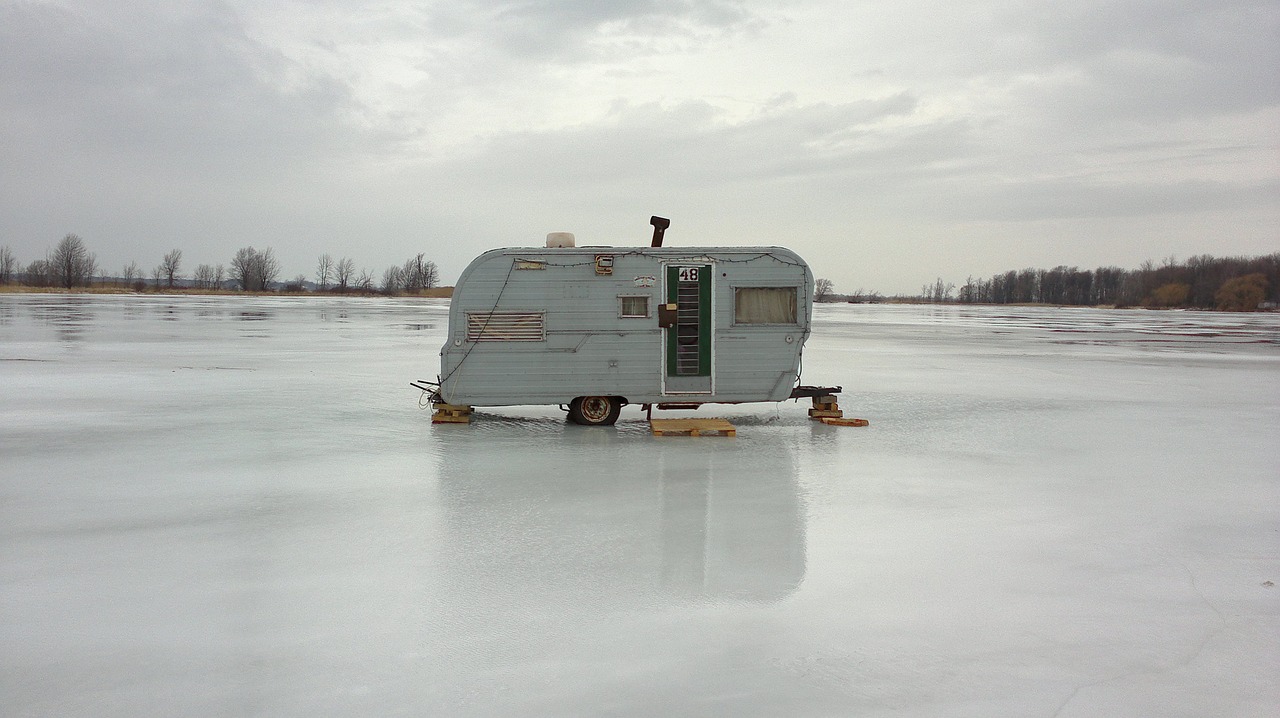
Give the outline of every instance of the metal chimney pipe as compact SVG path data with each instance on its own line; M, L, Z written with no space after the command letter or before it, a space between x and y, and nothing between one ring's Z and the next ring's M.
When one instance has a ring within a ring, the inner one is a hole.
M662 247L665 230L670 226L670 219L657 216L651 216L650 223L654 228L654 230L651 247Z

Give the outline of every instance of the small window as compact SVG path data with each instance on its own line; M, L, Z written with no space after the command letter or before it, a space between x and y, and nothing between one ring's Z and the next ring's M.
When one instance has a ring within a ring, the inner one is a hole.
M797 303L798 289L794 287L737 287L735 291L735 324L797 324Z
M649 317L649 296L620 296L620 317L625 318L645 318Z

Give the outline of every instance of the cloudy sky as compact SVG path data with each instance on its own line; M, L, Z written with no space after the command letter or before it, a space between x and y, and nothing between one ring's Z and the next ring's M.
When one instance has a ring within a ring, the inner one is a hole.
M133 261L148 270L171 248L183 249L186 272L199 263L227 263L239 247L274 248L285 276L314 275L317 255L347 256L373 274L424 251L451 283L470 258L489 247L541 244L548 231L574 231L580 244L647 244L651 213L672 218L667 245L780 244L797 250L841 291L915 292L938 276L952 281L1027 266L1135 267L1145 259L1280 252L1280 0L864 0L383 0L0 0L0 239L25 263L44 255L65 233L79 233L109 272Z

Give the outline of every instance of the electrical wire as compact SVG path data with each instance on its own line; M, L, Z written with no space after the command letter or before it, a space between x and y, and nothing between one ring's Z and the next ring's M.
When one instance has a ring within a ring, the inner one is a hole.
M493 305L480 328L475 340L471 342L467 350L455 366L439 383L441 392L443 389L443 384L459 370L482 339L493 314L497 309L516 265L519 259L513 259L506 276Z
M472 352L482 339L492 316L497 310L517 264L521 262L538 262L546 266L563 268L595 265L595 261L571 262L552 262L545 259L526 259L516 255L512 260L494 303L476 337L453 369L438 382L439 389L433 398L439 398L445 382L460 370ZM684 254L665 254L656 255L649 250L654 248L642 248L618 252L604 252L614 257L623 256L656 256L669 261L711 261L715 264L746 264L767 258L786 266L808 268L804 263L781 258L769 252L761 252L750 257L739 259L708 257L706 252ZM797 373L796 386L800 386L800 379L803 363L803 339L800 348L800 368ZM803 281L805 293L811 292L807 271ZM807 320L812 321L812 310ZM588 246L579 249L595 249Z

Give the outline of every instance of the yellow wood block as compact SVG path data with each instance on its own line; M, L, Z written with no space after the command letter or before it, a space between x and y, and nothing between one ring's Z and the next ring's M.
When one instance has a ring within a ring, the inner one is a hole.
M840 410L828 410L810 409L807 414L812 418L818 419L827 418L839 418L843 417L843 412Z
M437 404L432 416L432 423L470 423L471 417L471 406L459 405Z

